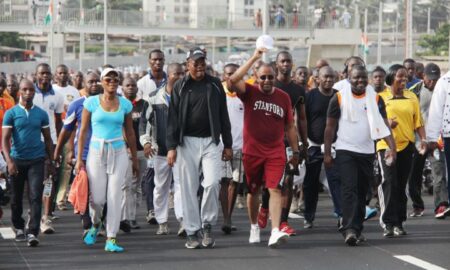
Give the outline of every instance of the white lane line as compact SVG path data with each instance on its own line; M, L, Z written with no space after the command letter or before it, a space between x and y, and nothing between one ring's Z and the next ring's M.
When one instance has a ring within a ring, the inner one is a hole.
M409 255L394 255L394 257L401 260L411 264L427 270L448 270L445 268L443 268L439 266L432 264L428 262Z
M2 235L3 239L13 239L15 238L15 234L12 228L10 227L2 227L4 228L0 228L0 234Z

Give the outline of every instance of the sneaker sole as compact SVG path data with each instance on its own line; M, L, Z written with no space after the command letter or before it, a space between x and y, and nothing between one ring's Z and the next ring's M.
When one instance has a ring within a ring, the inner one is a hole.
M345 242L347 245L352 246L356 246L357 244L358 239L355 237L351 237L347 239L346 238Z
M45 230L40 231L44 234L51 234L55 233L55 230L53 229L49 229Z
M214 248L215 246L215 240L213 243L208 245L204 245L203 243L201 244L203 248Z
M35 240L28 242L28 246L31 247L36 247L39 243L39 241Z
M283 236L278 239L275 243L269 244L269 247L272 248L276 248L281 245L286 243L288 238L290 237L286 235L287 236Z
M450 216L450 207L448 208L444 211L444 216Z
M200 244L196 246L190 246L187 244L185 244L185 247L188 249L200 249Z
M106 253L107 252L114 253L121 253L125 251L123 250L110 250L105 248Z

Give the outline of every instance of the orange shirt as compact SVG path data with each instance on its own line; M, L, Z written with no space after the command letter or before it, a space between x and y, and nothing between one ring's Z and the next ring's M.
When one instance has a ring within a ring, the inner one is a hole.
M8 99L5 97L1 98L0 99L0 119L1 123L3 123L3 119L6 112L8 110L14 107L14 99L12 102ZM2 130L0 128L0 139L2 135ZM0 150L2 150L1 139L0 141ZM4 97L6 92L6 90L4 93Z

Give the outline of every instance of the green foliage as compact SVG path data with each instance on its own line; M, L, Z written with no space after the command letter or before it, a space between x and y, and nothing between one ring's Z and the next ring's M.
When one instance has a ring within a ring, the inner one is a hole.
M423 55L443 55L447 53L449 48L449 38L450 24L445 24L436 30L436 33L433 35L425 35L421 37L418 43L423 48L427 51Z
M25 49L25 40L24 40L20 37L18 32L4 32L0 34L0 46L6 46L10 47L19 48Z

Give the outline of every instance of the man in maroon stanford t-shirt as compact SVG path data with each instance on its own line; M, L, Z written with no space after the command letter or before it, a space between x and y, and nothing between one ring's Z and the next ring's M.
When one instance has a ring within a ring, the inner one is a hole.
M248 200L249 217L251 222L249 243L260 243L260 230L257 223L260 187L264 182L270 193L269 209L272 219L272 230L268 245L274 247L285 241L289 235L279 230L280 219L282 207L280 186L282 185L286 161L286 155L284 141L285 131L289 143L294 152L289 162L294 167L298 166L299 159L298 142L298 137L294 122L290 98L288 94L273 86L275 77L275 72L269 64L262 64L257 71L257 84L251 85L244 82L243 78L255 62L260 59L264 50L258 48L252 57L231 76L227 82L229 89L237 94L244 104L243 157L243 163L249 189Z

